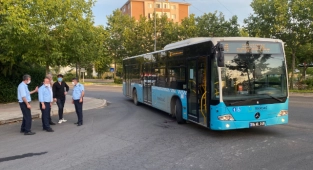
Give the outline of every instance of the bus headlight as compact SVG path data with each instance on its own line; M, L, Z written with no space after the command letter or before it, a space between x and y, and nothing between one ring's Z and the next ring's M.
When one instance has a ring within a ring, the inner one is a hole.
M228 114L226 115L218 116L218 119L222 121L232 121L235 119L231 116L233 115Z
M288 111L286 110L281 110L277 116L283 116L288 115Z

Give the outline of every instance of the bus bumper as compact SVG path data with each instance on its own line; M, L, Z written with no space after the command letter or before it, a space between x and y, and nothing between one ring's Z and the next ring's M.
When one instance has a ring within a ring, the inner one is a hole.
M256 120L252 121L222 121L218 120L212 121L211 119L211 129L214 130L227 130L236 129L251 128L256 127L267 126L283 124L287 124L288 122L288 115L284 115L286 116L272 117L274 118Z

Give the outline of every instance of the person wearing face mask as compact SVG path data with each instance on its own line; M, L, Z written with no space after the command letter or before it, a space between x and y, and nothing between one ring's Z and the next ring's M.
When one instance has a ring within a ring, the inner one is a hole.
M58 123L60 124L67 121L63 117L63 111L66 98L66 95L69 90L69 86L63 81L63 75L61 74L60 73L57 77L57 83L56 81L53 85L53 97L55 102L57 103L58 107L59 122Z
M53 103L52 96L50 89L50 81L48 77L47 76L44 80L44 84L39 88L38 93L39 100L40 104L40 108L42 113L42 122L43 130L47 131L48 132L53 132L52 128L50 127L49 120L49 116L51 111L52 101Z
M52 73L51 75L50 73L46 75L46 78L48 78L50 82L50 87L49 87L51 95L52 98L53 96L52 88L53 84L53 80ZM56 124L52 121L51 116L51 112L49 115L49 123L50 125L54 125ZM43 86L44 84L44 82L40 84L39 87ZM40 106L41 106L40 102L39 105ZM52 99L53 101L53 98Z
M79 83L77 78L73 78L72 81L73 86L72 103L74 104L78 119L78 122L74 124L78 124L76 125L79 126L83 125L83 114L82 110L83 104L83 98L85 93L84 91L84 87L83 85Z
M21 133L24 133L24 135L33 135L36 133L31 131L32 120L31 111L31 107L30 103L31 101L31 97L30 95L38 91L38 87L34 88L36 89L30 92L28 88L28 84L30 84L31 80L31 76L26 74L26 75L23 76L23 80L19 85L17 89L17 96L20 107L23 115L23 119L21 127Z

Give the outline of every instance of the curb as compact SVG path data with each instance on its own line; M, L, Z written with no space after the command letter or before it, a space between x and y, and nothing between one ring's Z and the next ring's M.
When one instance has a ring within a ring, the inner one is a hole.
M88 110L94 109L107 106L107 100L103 99L101 100L103 100L102 104L96 107L88 108L83 108L83 111ZM68 114L72 112L75 112L75 109L65 109L64 107L64 111L63 114ZM54 109L56 110L51 110L51 116L55 116L58 115L58 109ZM41 114L40 112L39 118L41 118Z
M2 120L0 121L0 125L8 124L10 123L14 123L22 121L23 117L21 113L21 116L16 118L6 120ZM99 99L99 100L103 100L102 101L101 105L95 107L91 107L83 108L83 111L88 110L90 110L107 106L107 100L103 99ZM32 110L32 120L39 118L41 118L41 111L38 109L34 110ZM68 109L64 108L64 114L68 114L76 111L74 110L76 109ZM53 109L55 110L51 110L51 116L55 116L58 115L58 109Z
M11 119L5 120L0 121L0 125L9 124L10 123L14 123L22 121L23 117L22 116L20 117ZM34 114L32 114L32 120L35 119L40 118L40 115L42 114L36 113Z

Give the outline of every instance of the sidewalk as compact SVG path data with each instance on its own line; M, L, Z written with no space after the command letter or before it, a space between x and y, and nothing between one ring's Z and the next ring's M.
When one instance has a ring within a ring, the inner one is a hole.
M0 104L0 125L14 122L21 121L23 116L18 103L10 103L8 104ZM106 100L87 97L84 97L83 111L84 110L88 110L101 107L106 106L107 103ZM39 108L39 102L37 101L33 101L31 102L32 110L31 108L32 117L34 118L38 118L41 116L41 112ZM75 112L75 109L71 99L73 97L69 95L67 95L67 99L65 103L64 111L65 115L66 113ZM58 115L58 108L56 104L52 104L51 114L54 115Z

